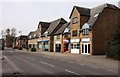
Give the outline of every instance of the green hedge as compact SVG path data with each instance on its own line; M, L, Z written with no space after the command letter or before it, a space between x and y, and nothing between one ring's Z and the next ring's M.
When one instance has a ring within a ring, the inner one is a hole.
M22 47L18 47L18 50L22 50L23 48Z
M105 51L106 54L107 59L108 58L112 58L118 60L120 60L120 32L119 31L115 32L112 36L111 39L109 39L106 45L106 53Z

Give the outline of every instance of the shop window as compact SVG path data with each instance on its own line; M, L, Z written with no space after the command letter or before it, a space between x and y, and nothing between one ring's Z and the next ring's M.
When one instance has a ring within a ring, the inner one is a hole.
M72 24L76 24L78 22L78 18L76 17L75 16L72 20Z
M77 36L77 30L73 31L72 32L72 37Z
M74 49L79 49L79 44L71 44L71 48Z
M88 44L88 53L90 53L90 44Z
M77 49L79 49L79 44L77 44Z
M38 49L41 49L42 47L42 42L38 42Z
M71 44L71 48L73 49L73 44Z
M29 44L29 48L31 48L31 44Z
M88 35L89 33L89 29L83 29L83 30L82 34L84 35Z
M35 44L33 44L33 48L35 48Z

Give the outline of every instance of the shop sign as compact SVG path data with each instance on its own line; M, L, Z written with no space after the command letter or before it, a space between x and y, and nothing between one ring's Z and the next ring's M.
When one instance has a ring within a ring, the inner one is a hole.
M90 38L82 38L81 41L84 42L90 42Z
M81 40L79 39L71 39L71 42L79 42Z

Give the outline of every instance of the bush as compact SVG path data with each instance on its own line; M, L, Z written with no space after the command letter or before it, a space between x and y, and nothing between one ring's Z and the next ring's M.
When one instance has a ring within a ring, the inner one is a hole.
M31 48L31 52L36 52L36 48Z
M113 34L110 40L109 39L106 45L106 53L105 51L106 55L107 58L112 58L118 60L120 60L120 32L116 31L118 32L115 32L115 34Z
M22 50L22 47L19 47L18 50Z

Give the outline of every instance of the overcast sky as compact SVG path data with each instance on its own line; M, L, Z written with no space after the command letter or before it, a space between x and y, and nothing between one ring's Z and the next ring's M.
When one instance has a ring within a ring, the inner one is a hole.
M9 2L6 0L0 0L0 33L2 29L11 28L13 27L17 29L17 36L18 34L19 36L18 31L22 31L22 34L26 35L31 31L32 31L36 30L39 22L40 21L50 22L54 20L62 17L63 18L69 22L69 17L73 7L75 5L83 7L87 7L90 8L100 5L104 3L108 3L115 4L117 7L118 5L119 0L105 0L107 1L103 0L99 1L100 0L89 0L89 3L88 0L58 0L60 1L53 0L49 0L49 2L46 0L41 1L39 0L9 0Z

